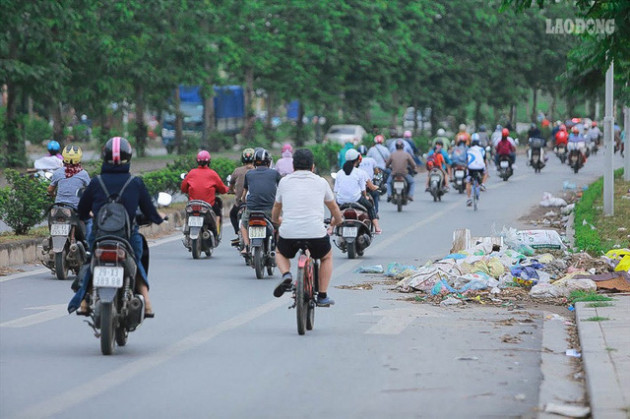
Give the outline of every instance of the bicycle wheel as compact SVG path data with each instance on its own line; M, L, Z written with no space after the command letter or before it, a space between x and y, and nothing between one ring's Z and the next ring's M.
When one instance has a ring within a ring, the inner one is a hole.
M316 305L314 299L314 285L317 280L318 282L318 267L314 264L309 263L308 266L312 266L311 275L308 275L308 281L306 289L307 294L308 298L307 308L306 325L306 330L312 330L314 326L314 319L315 307Z
M306 270L303 268L299 268L297 272L297 276L295 296L296 308L297 325L298 335L304 335L306 330L307 306L308 303L305 291L305 280L306 282L305 274Z
M477 181L474 182L473 193L473 201L474 211L477 211L478 207L479 193L479 185Z

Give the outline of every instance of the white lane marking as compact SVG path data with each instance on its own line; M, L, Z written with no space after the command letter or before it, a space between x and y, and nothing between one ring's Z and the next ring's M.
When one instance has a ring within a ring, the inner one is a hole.
M224 332L235 329L253 320L286 304L286 299L275 299L270 302L243 313L216 325L200 330L157 352L148 354L141 359L121 366L105 374L85 383L80 384L60 394L38 403L19 413L16 418L45 418L61 414L69 409L105 392L142 373L149 370L207 342Z
M382 318L374 325L364 332L366 334L391 335L395 335L399 334L407 328L416 318L437 317L444 317L444 314L436 312L430 309L415 306L410 308L391 309L365 313L359 313L356 315L367 316L381 316Z
M25 308L28 310L46 310L39 313L34 314L1 323L0 322L0 327L21 328L26 327L67 316L67 304L57 304L53 305Z
M32 270L2 277L0 277L0 283L3 282L24 277L41 274L46 272L50 273L50 269L35 269L37 270Z

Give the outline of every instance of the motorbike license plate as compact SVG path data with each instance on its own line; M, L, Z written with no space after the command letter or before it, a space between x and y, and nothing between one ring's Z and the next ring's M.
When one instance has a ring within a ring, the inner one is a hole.
M202 227L203 225L204 217L198 216L190 216L188 220L188 225L191 227Z
M394 182L394 188L396 189L400 189L404 188L404 182Z
M345 237L356 237L358 232L358 228L356 227L343 227L342 232L342 236Z
M93 274L93 286L98 287L117 288L121 288L123 284L124 271L124 267L111 267L95 266Z
M440 177L438 176L431 176L430 180L436 182L440 181Z
M463 179L464 175L464 171L462 170L456 170L455 172L455 176L458 177L462 177Z
M509 162L504 160L500 162L500 167L503 168L508 168L509 164Z
M50 232L51 236L66 236L69 234L71 226L70 224L60 223L54 223L56 224L51 224L50 228Z
M266 236L266 228L264 227L249 227L248 231L250 239L259 238L265 238Z

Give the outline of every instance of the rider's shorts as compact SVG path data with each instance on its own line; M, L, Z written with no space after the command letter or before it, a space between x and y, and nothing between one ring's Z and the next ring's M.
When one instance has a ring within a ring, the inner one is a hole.
M486 170L484 169L468 169L468 173L466 179L467 182L471 182L472 176L477 174L480 184L482 180Z
M326 255L332 249L329 236L327 235L321 238L297 239L287 239L279 237L277 244L277 248L278 252L288 259L292 259L300 249L304 243L306 243L311 255L315 259L320 259Z

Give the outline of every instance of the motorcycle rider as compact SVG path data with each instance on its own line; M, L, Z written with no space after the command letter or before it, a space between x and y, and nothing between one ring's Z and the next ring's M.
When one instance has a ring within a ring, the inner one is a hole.
M81 164L82 154L82 150L80 146L68 145L63 150L62 154L64 167L54 171L49 185L47 191L50 196L55 195L55 203L64 203L72 206L76 212L80 199L76 191L86 187L90 182L90 177L87 171L83 169ZM86 223L80 222L79 228L76 228L77 240L85 241L91 232L92 221L90 218Z
M392 175L397 173L404 174L409 186L408 200L413 201L413 198L415 190L415 181L413 178L412 174L415 174L416 166L415 161L411 158L409 154L404 151L404 141L401 139L397 139L395 143L396 150L389 157L386 162L386 167L391 168L390 173L393 174L389 176L387 182L387 201L391 202L391 196L393 176Z
M446 132L443 128L439 128L437 131L437 135L434 139L432 143L432 147L436 147L435 146L438 141L441 141L444 149L449 150L451 147L451 143L450 139L446 136ZM457 142L454 144L458 144Z
M508 156L512 165L515 163L516 147L515 149L514 140L509 136L510 132L507 128L503 128L501 134L501 139L497 144L495 148L496 152L495 157L495 163L498 169L501 156Z
M477 176L481 179L480 188L482 191L486 191L485 184L487 177L485 153L485 149L480 146L480 142L478 136L472 135L471 146L467 151L467 165L468 171L466 180L467 206L472 206L471 194L472 176Z
M282 157L276 163L275 168L280 174L280 175L284 176L293 172L293 159L292 157L293 153L293 149L290 144L286 143L282 148Z
M447 179L451 178L452 174L451 170L452 162L445 149L444 151L442 142L439 139L435 144L434 148L427 153L427 163L432 160L434 167L435 167L441 170L443 177L443 188L448 191L448 186ZM425 191L429 192L430 168L427 173L427 178ZM466 144L465 139L460 137L459 141Z
M141 262L143 251L143 242L138 226L135 222L136 213L138 209L155 224L161 224L164 220L151 201L151 197L144 183L140 177L134 177L124 190L121 199L133 224L130 240L137 263L137 273L140 280L136 281L137 290L143 295L145 302L145 318L155 317L149 297L149 286L146 272ZM115 193L121 189L131 176L130 171L130 164L132 156L132 149L130 143L123 137L113 137L108 140L102 150L101 179L110 193ZM78 210L79 218L84 221L90 219L90 213L97 214L102 206L107 203L108 197L96 177L91 180L79 201ZM77 314L84 315L89 315L89 306L84 299L89 285L90 269L88 268L83 279L81 288L77 292L69 304L67 309L71 313L81 307ZM92 249L98 225L95 224L88 240L90 249Z
M455 136L455 143L457 143L462 140L465 141L466 145L467 146L471 145L470 144L471 139L470 134L466 131L466 127L467 128L465 124L460 124L459 127L459 131Z
M561 145L567 146L568 139L568 135L565 124L561 124L558 131L555 135L555 146L554 151L557 151L557 147Z
M480 125L478 134L479 136L479 145L484 148L488 146L490 143L490 138L487 132L487 130L486 126L482 124L483 125ZM471 140L472 142L472 138L471 136Z
M599 146L601 138L603 134L602 133L598 126L596 121L592 121L591 124L589 131L589 136L591 140L592 141Z
M216 194L224 194L228 192L228 188L223 182L218 174L214 170L209 167L211 163L211 156L209 152L205 150L201 150L197 155L197 161L198 167L189 171L181 184L181 192L188 195L188 200L200 200L209 204L212 208L216 216L216 222L214 234L218 237L221 231L222 215L222 201L216 199ZM185 226L185 231L189 230Z
M584 137L580 134L580 130L578 126L574 125L571 130L571 134L569 134L568 142L567 146L569 151L577 149L580 153L582 165L586 163L586 157L585 153L586 149L586 143Z
M271 221L271 213L273 206L278 183L282 177L276 170L269 167L271 163L271 157L267 150L261 148L257 148L254 154L254 165L255 169L251 170L246 173L243 187L243 191L241 199L245 201L247 206L242 215L241 220L241 232L245 246L240 254L246 257L249 253L249 246L250 242L248 232L248 224L251 212L263 212Z
M531 161L532 155L533 143L537 141L534 139L544 140L543 145L540 149L540 157L543 162L547 162L548 158L545 154L544 149L546 142L543 138L541 131L535 123L532 123L528 132L528 143L529 147L527 152L528 154L528 165Z
M367 192L371 195L376 213L378 214L379 206L379 199L380 195L378 186L374 185L372 181L378 169L376 161L372 158L367 156L367 147L363 145L356 147L361 156L360 164L359 165L359 169L363 170L367 174L367 179L371 182L373 186L368 186L369 191Z
M252 148L247 148L242 151L241 158L242 166L236 168L230 176L228 191L228 193L234 193L235 197L235 202L230 212L230 218L235 234L238 234L239 224L238 213L242 205L246 205L242 199L245 174L254 168L253 162L255 150ZM239 241L238 237L232 240L233 243Z
M367 174L362 170L358 168L361 158L361 156L357 150L351 149L346 152L344 167L336 173L334 188L333 190L336 196L336 200L339 205L347 203L359 203L367 209L369 217L375 228L374 234L380 234L382 231L379 226L378 218L373 205L367 198L367 185L368 181ZM400 139L397 141L404 141Z
M353 149L355 145L355 141L347 141L344 145L344 147L339 151L338 156L338 167L342 168L345 162L345 154L348 150Z
M50 140L47 145L47 150L49 154L34 161L34 168L38 170L55 170L59 168L63 167L63 157L60 153L60 146L58 142L54 140Z
M465 143L462 139L451 151L451 156L452 166L454 167L458 165L463 166L467 165L467 155L466 155L468 148ZM475 133L472 137L473 141L476 137L479 144L479 135Z
M320 260L319 275L319 288L317 304L321 306L329 306L335 303L328 295L327 290L332 276L333 266L332 247L324 223L324 205L331 211L331 228L341 223L342 216L332 191L327 181L314 173L314 155L309 149L297 149L293 155L294 172L282 178L278 186L272 213L272 220L275 225L279 225L279 234L276 252L276 263L282 275L282 279L274 290L273 295L278 298L291 289L293 280L290 270L290 261L297 253L301 242L306 242L312 257Z

